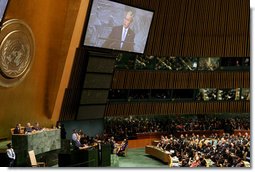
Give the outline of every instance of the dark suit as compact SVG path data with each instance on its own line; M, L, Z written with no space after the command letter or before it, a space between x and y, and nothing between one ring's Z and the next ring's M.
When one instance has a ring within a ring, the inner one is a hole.
M34 130L30 127L25 127L24 131L25 135L26 133L30 133Z
M34 126L36 127L32 127L32 130L38 131L42 130L42 128L38 126Z
M21 134L21 131L19 127L16 127L14 130L14 134Z
M124 155L124 152L127 147L128 147L128 143L127 142L123 145L122 145L120 149L117 153L117 155L120 155L118 156L123 155Z
M121 49L121 42L122 32L123 26L122 25L120 26L113 27L112 31L109 36L107 40L104 42L103 46L104 48L117 49L128 51L133 51L134 49L134 41L135 33L129 28L124 41Z

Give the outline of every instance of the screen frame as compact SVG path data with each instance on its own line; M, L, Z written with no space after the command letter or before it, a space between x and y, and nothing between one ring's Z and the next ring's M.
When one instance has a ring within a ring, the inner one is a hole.
M5 14L7 10L9 2L9 0L6 0L6 4L3 10L2 18L0 18L0 28L1 28L5 18ZM0 0L1 1L3 0Z
M147 48L148 42L152 28L154 21L155 11L153 10L140 7L136 6L126 3L120 2L116 0L107 0L121 5L122 5L130 7L135 8L146 11L151 12L152 14L151 22L149 27L147 36L146 43L145 42L143 53L135 52L136 51L131 51L116 49L112 49L108 48L100 47L85 45L85 40L87 32L89 21L91 15L92 9L93 3L94 5L94 0L90 0L89 5L87 11L85 22L84 22L82 35L80 41L80 47L82 47L86 49L88 49L88 51L96 51L100 50L102 52L119 53L145 54Z

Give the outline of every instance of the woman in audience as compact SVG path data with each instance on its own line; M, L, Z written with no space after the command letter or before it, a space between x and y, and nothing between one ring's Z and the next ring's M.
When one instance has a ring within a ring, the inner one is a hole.
M128 143L127 139L124 139L121 144L117 147L117 152L116 153L118 156L126 154L125 153L125 151L128 145Z
M177 156L181 165L179 166L200 167L234 167L243 165L247 167L250 166L250 158L246 158L246 155L250 154L250 138L246 134L236 137L234 135L224 134L217 142L213 143L214 137L208 137L210 138L195 136L196 135L191 136L187 139L186 136L182 137L174 138L173 142L170 141L167 150L161 150L170 152L175 151ZM184 141L188 140L188 142ZM160 148L162 148L160 144Z

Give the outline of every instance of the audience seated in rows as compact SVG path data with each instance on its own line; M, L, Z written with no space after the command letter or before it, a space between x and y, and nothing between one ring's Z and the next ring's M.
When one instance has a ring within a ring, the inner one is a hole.
M214 134L209 137L194 135L194 134L190 136L186 135L181 135L178 139L172 135L168 136L170 137L161 136L161 142L155 147L161 150L167 152L171 152L169 155L169 166L193 167L241 167L245 166L248 167L250 163L250 135L246 132L243 136L240 132L238 135L231 135L226 133L222 136L214 135ZM176 163L176 157L179 158Z
M138 117L134 116L126 117L109 117L105 119L105 132L110 136L114 136L117 141L123 140L123 139L128 137L129 140L137 137L137 133L148 133L159 132L164 133L175 134L178 132L187 131L200 130L204 131L207 130L211 131L218 130L223 130L228 133L232 134L234 130L250 130L250 115L241 114L236 116L226 118L219 115L200 115L187 118L181 117L177 117L173 116L169 117L168 116L164 117L160 116L161 117Z

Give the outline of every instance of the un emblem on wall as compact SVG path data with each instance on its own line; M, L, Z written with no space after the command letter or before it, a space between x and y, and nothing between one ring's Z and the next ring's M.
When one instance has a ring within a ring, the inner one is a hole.
M29 70L33 61L34 53L34 46L35 46L33 34L31 30L27 24L20 20L16 19L12 19L7 21L4 23L0 33L0 43L1 41L0 48L0 85L5 87L9 87L14 86L21 82L25 77Z

